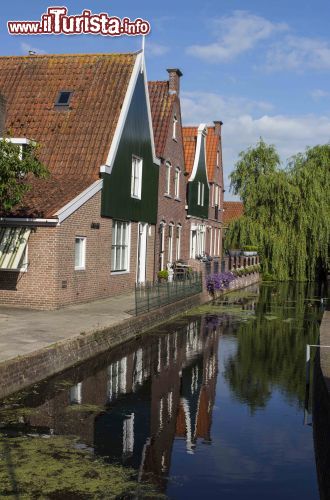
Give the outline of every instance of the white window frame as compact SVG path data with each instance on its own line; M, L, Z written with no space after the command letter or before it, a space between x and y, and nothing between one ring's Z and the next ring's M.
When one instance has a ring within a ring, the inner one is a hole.
M86 242L87 238L85 236L81 236L77 235L76 237L75 235L75 270L77 271L86 269ZM82 243L82 250L80 255L81 259L79 262L79 264L76 264L76 256L77 258L76 251L76 246L77 240L81 241Z
M141 199L142 189L142 177L143 163L143 159L135 155L132 155L131 181L131 197L137 199Z
M219 206L219 187L217 184L215 187L215 196L214 194L215 201L215 205Z
M171 164L170 162L166 162L165 167L165 195L166 195L170 196L170 192L171 176Z
M210 190L211 188L211 207L214 207L214 196L215 186L216 185L212 184Z
M202 182L198 181L198 188L197 203L199 206L201 203L201 183Z
M163 220L160 224L160 264L161 270L164 270L165 266L164 264L165 258L165 240L166 222L164 221Z
M168 254L167 259L168 263L172 263L173 244L173 237L174 225L173 223L169 223L169 228L168 247Z
M173 127L172 136L173 140L177 141L177 124L178 122L177 117L178 116L174 115L173 120Z
M213 254L213 227L211 227L210 230L210 251L209 253L211 257Z
M129 273L130 255L130 245L131 225L129 221L112 220L112 231L111 254L111 274L120 274ZM117 247L121 248L119 260L121 263L122 257L122 253L125 248L126 250L125 269L115 269L117 266ZM127 237L127 241L123 243L122 239L123 235L123 229L121 226L120 236L121 242L117 244L118 228L118 224L122 225L126 223L127 229L126 233Z
M174 197L177 199L181 198L180 197L180 177L181 169L178 167L177 166L175 170L174 187Z
M203 183L201 183L201 206L204 206L205 196L205 184Z
M178 224L176 228L176 241L175 245L176 247L175 252L176 256L176 260L179 260L181 255L181 237L182 225L180 224Z

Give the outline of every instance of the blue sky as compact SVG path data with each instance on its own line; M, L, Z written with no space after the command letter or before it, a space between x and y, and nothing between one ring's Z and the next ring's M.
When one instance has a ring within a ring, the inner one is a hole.
M84 1L48 2L30 1L2 2L0 18L0 55L26 54L29 49L48 53L113 52L138 50L141 46L141 39L125 37L116 38L97 36L11 36L7 34L6 20L38 20L47 7L58 4L67 6L70 14L79 14L83 8L89 8L95 13L104 12L121 17L142 17L150 21L152 30L146 41L147 70L149 79L167 79L167 67L179 67L182 71L181 93L184 124L196 124L220 119L224 122L223 141L225 184L228 189L228 175L237 159L238 153L256 142L260 136L277 147L283 160L309 146L330 141L330 39L329 35L330 5L329 0L278 0L274 2L237 0L181 1L152 2L148 1Z

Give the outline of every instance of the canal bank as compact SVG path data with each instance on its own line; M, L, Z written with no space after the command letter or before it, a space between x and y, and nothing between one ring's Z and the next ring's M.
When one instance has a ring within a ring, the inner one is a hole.
M84 304L72 306L56 311L35 311L4 307L0 307L0 321L1 325L0 340L0 398L12 393L84 361L118 345L133 339L168 320L210 300L208 292L203 292L138 316L134 316L134 295L130 294ZM232 289L244 288L260 280L258 272L239 278L230 284Z
M315 361L314 372L313 403L313 427L315 455L318 479L320 498L322 500L328 500L330 497L330 477L329 473L330 465L330 454L329 450L330 434L330 348L326 347L322 348L322 346L330 346L330 311L325 311L323 315L320 327L320 344L321 348L317 349Z

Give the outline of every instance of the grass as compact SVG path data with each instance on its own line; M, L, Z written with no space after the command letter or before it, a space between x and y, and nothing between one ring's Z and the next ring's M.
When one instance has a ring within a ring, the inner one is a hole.
M142 498L162 498L150 485L140 484L135 480L135 474L132 470L119 465L109 464L100 459L95 458L90 452L75 448L76 440L70 437L47 436L47 438L26 436L9 437L0 433L0 497L27 499L68 498L91 499L113 499L133 495Z

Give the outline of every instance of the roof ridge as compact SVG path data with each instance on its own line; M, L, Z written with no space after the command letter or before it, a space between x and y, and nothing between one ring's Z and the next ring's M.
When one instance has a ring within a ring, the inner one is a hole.
M131 52L123 53L125 52L111 53L72 53L74 54L68 53L46 54L37 54L29 55L31 54L23 55L0 55L0 59L25 59L29 58L33 59L40 58L66 57L77 57L100 56L130 56L137 55L143 51L140 50L135 52Z

